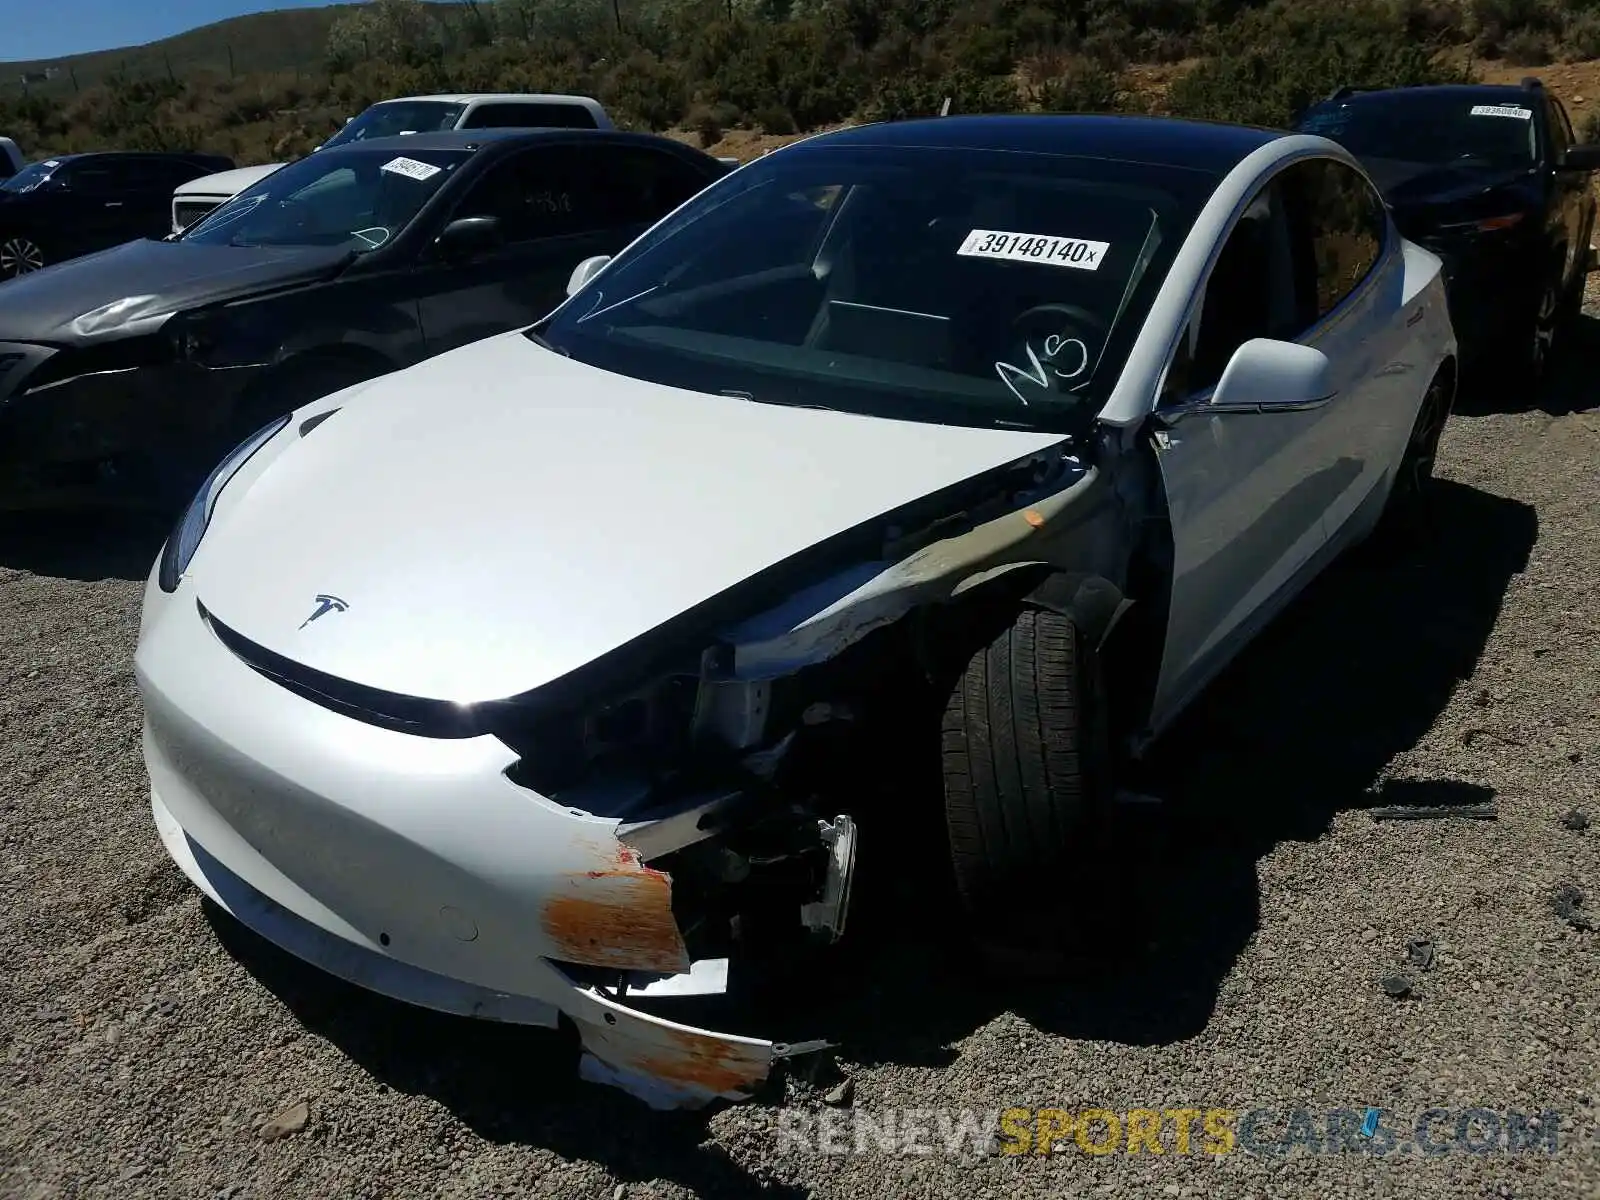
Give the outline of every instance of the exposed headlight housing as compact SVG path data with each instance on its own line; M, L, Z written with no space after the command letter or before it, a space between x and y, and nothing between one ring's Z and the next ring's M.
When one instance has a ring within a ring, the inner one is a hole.
M158 571L158 584L163 591L170 593L175 591L209 524L216 501L230 480L256 452L289 424L292 414L286 413L249 437L230 453L214 468L182 515L163 548Z

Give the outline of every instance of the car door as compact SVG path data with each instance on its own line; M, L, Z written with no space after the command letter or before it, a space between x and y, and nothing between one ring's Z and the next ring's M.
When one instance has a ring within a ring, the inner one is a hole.
M47 220L50 229L41 231L50 260L75 256L111 247L129 239L126 233L126 195L125 180L116 159L99 156L65 163L57 177L62 190L52 193Z
M1563 170L1558 167L1562 155L1575 141L1571 125L1564 108L1554 96L1547 96L1545 102L1549 147L1552 204L1549 216L1553 244L1563 247L1561 278L1565 286L1580 286L1574 273L1583 269L1591 231L1593 205L1588 172Z
M1342 491L1328 495L1323 514L1324 536L1342 545L1359 532L1364 503L1379 489L1409 434L1426 380L1418 377L1427 364L1418 359L1419 347L1408 331L1403 257L1390 234L1390 223L1380 196L1359 171L1333 158L1315 158L1294 164L1282 174L1295 240L1309 250L1302 264L1311 298L1308 315L1313 324L1299 340L1323 351L1334 361L1340 392L1319 423L1333 457L1322 464L1337 469L1328 479L1348 480Z
M452 210L446 220L485 215L498 218L506 240L502 249L469 262L445 262L431 257L418 267L419 313L429 355L536 321L564 300L566 285L574 267L588 256L616 254L647 227L710 181L682 159L647 147L617 143L586 145L564 143L527 150L489 169Z
M1358 484L1363 463L1350 460L1345 444L1348 394L1314 410L1208 415L1203 410L1234 351L1253 337L1315 342L1318 327L1312 247L1304 220L1296 219L1298 178L1283 171L1263 185L1233 224L1211 270L1168 376L1157 414L1156 450L1169 510L1174 560L1167 634L1152 716L1153 730L1166 724L1300 584L1302 572L1325 546L1324 515ZM1345 394L1351 386L1352 363L1334 357L1335 384ZM1161 409L1189 410L1196 414L1161 422ZM1336 356L1341 345L1323 347Z

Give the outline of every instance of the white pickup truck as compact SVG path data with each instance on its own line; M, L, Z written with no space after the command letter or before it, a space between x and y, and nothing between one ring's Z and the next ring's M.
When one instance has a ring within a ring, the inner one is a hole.
M456 129L514 127L614 128L614 122L596 99L576 95L479 93L404 97L378 102L347 122L341 130L316 149L372 138ZM280 162L231 170L193 180L176 189L172 203L172 231L177 235L218 206L283 166Z
M7 137L0 137L0 182L8 179L22 170L25 161L15 141Z

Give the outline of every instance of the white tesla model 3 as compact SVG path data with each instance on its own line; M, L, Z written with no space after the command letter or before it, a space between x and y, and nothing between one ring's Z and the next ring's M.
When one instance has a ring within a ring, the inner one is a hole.
M1037 915L1063 902L1118 773L1333 555L1409 512L1424 496L1454 388L1455 345L1435 257L1398 237L1371 182L1343 149L1319 137L1133 117L993 116L882 124L815 137L751 163L685 204L616 258L581 265L564 304L532 329L491 338L317 401L260 431L218 466L172 534L147 585L137 662L155 825L174 860L211 899L274 943L360 986L444 1011L577 1029L584 1073L668 1107L746 1096L794 1047L672 1021L672 997L719 992L763 947L830 941L844 933L857 857L891 859L905 822L945 822L954 878L980 941L998 954L1043 954L1075 925ZM858 781L888 754L944 784L889 799Z

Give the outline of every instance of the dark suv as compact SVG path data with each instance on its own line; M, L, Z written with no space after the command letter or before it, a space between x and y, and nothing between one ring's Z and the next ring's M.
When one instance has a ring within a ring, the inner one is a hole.
M1580 308L1586 274L1592 268L1590 245L1596 210L1588 173L1600 166L1600 145L1577 145L1564 106L1533 77L1518 85L1450 85L1371 90L1344 88L1302 113L1294 128L1336 140L1360 160L1382 192L1401 234L1443 258L1452 314L1464 361L1505 366L1534 381L1543 375L1559 331Z
M103 152L60 156L31 164L0 184L0 280L27 273L47 265L140 238L162 238L169 232L171 195L175 187L197 177L234 168L231 158L205 154L143 152Z

